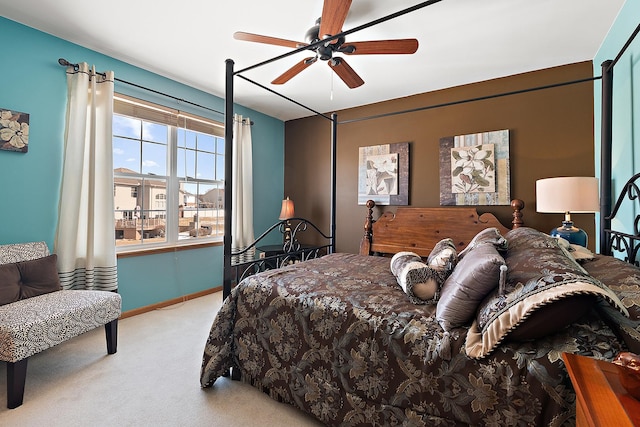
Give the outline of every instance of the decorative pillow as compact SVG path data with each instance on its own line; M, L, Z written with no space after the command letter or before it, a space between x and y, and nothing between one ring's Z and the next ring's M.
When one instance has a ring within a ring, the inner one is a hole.
M425 304L437 301L439 288L441 283L441 274L424 263L419 255L411 252L399 252L392 257L391 262L391 271L396 278L398 283L409 297L410 301L416 304Z
M9 264L4 264L0 265L0 305L3 305L20 300L20 273L17 267L13 262Z
M559 246L563 249L577 261L580 262L593 259L594 255L588 248L578 245L572 244L564 238L557 236L552 236L558 240Z
M571 243L569 251L570 255L579 262L590 260L594 259L595 254L585 247Z
M489 354L506 338L522 340L534 339L561 329L576 320L593 306L594 298L585 298L585 296L601 297L628 317L628 312L613 292L599 281L587 274L583 268L560 247L557 240L541 232L526 227L522 227L508 232L505 236L508 241L508 250L505 257L508 271L504 294L500 294L497 290L492 291L478 308L477 315L467 335L465 346L467 354L473 358L483 358ZM525 327L529 319L533 319L531 328ZM542 314L537 314L546 306Z
M494 245L498 251L503 251L507 249L507 240L503 237L498 229L494 227L490 227L480 231L458 255L458 259L462 259L465 255L475 247L480 244L485 243L490 243Z
M436 310L436 318L445 331L470 323L474 316L478 306L491 291L504 283L506 272L506 267L504 259L498 252L495 246L488 241L474 246L458 264L452 273L443 284Z
M451 273L455 267L458 261L457 251L454 243L451 238L445 238L437 243L427 258L427 265L437 271L441 272L445 280Z
M24 299L51 292L61 290L61 286L56 265L57 261L57 255L53 254L46 257L15 263L20 273L21 288L20 293L20 299Z

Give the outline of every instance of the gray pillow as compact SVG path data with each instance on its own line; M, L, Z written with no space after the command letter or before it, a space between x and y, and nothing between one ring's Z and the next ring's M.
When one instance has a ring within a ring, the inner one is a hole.
M492 228L487 228L479 232L463 250L458 253L458 258L461 259L470 251L475 247L483 243L490 243L494 245L499 251L503 251L507 250L508 243L505 237L503 237L498 229L494 227L490 227Z
M494 289L504 284L507 269L504 259L498 252L495 246L488 241L474 246L460 261L452 273L443 284L436 310L436 318L441 326L446 331L471 323L481 302Z

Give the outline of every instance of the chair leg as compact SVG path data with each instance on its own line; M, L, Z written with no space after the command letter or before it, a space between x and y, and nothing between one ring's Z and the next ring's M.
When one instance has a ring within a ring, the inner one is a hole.
M9 409L13 409L23 404L24 389L25 387L27 364L28 358L26 358L16 362L7 362L7 406Z
M113 354L117 352L117 333L118 319L116 319L104 325L105 326L105 330L108 354Z

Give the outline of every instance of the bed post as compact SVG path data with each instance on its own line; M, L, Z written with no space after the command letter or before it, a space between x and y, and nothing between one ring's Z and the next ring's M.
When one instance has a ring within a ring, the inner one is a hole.
M511 202L511 206L513 210L512 229L518 228L524 225L522 218L522 214L521 210L523 209L525 205L523 200L517 199L513 199Z
M332 129L331 138L331 209L330 232L331 239L330 240L330 253L335 253L336 249L335 245L336 227L336 182L337 146L337 114L333 113L331 116L331 131Z
M223 262L223 300L231 293L231 224L232 202L232 170L233 166L232 161L233 146L232 142L233 136L233 75L234 61L227 58L226 63L225 107L225 167L224 200L224 239Z
M372 233L373 221L373 209L375 206L375 201L371 200L366 201L367 213L365 220L364 228L365 232L361 240L359 253L363 255L370 255L371 253Z
M612 111L613 61L607 60L602 63L602 91L601 126L601 167L600 180L600 218L599 225L600 247L599 252L604 255L611 255L609 238L610 237L606 230L611 228L611 221L609 217L611 213L612 169L611 161L612 141Z

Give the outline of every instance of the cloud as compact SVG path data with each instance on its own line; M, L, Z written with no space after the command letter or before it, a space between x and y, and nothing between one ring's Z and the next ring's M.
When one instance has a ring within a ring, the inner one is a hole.
M119 148L114 148L113 151L114 154L117 155L121 155L125 153L124 150L123 150Z
M155 161L149 160L144 160L142 163L143 166L148 167L155 167L160 166Z

